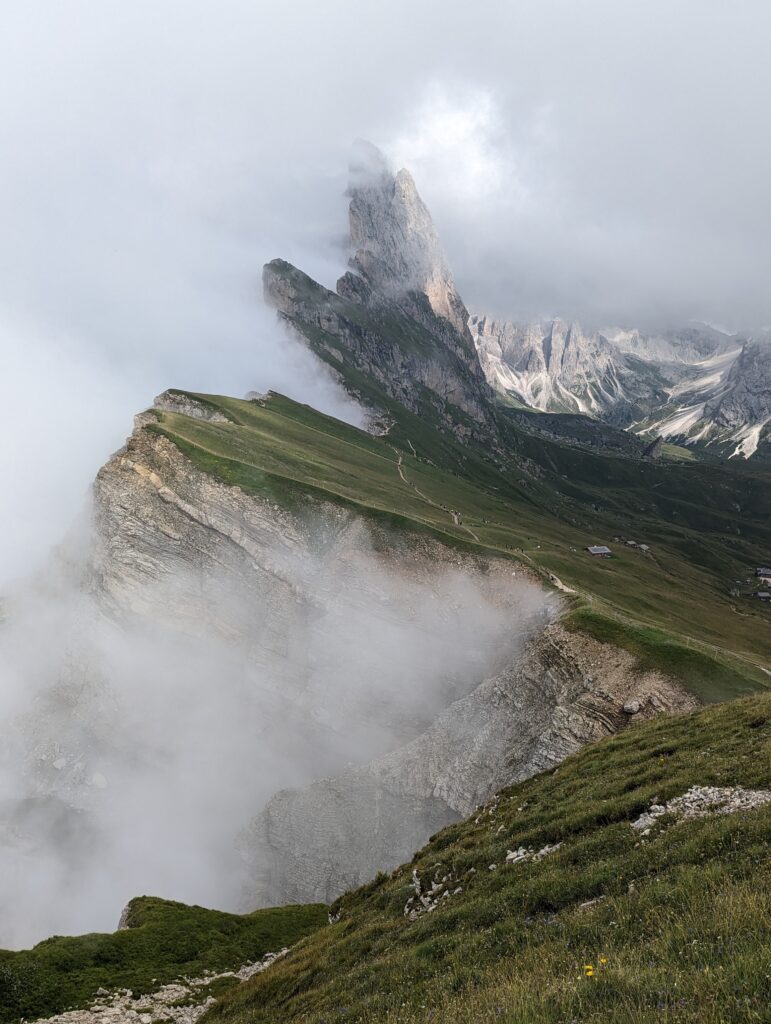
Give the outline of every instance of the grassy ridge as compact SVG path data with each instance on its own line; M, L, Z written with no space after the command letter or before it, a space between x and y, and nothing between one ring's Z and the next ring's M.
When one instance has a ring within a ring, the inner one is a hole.
M726 658L718 652L707 654L702 650L679 640L663 630L646 626L633 626L609 615L601 614L585 605L572 611L563 620L565 627L587 633L602 642L624 648L634 655L642 669L657 669L679 679L693 692L697 693L704 703L716 702L728 696L748 695L756 689L739 668L736 659Z
M688 667L683 679L705 701L743 693L771 682L763 667L771 663L771 632L768 628L769 609L731 598L728 589L771 549L768 502L771 489L764 477L702 464L662 465L580 451L526 437L518 439L527 459L537 455L551 467L527 477L506 472L404 411L388 438L378 438L277 395L262 403L204 396L228 416L229 423L214 423L162 411L154 428L175 442L200 468L228 483L288 504L302 504L304 492L313 491L407 526L428 529L450 543L463 543L523 560L539 571L559 576L597 616L615 619L616 640L631 648L640 629L664 632L666 643L648 643L648 657L664 668ZM616 557L606 561L589 558L586 545L610 542ZM649 556L611 540L616 533L652 544ZM736 505L744 508L740 535L727 529L727 523L736 523ZM676 647L693 651L693 657L674 659Z
M205 970L222 971L240 966L296 942L326 922L327 908L321 905L293 906L260 910L248 915L237 915L144 896L131 902L127 929L111 934L93 934L75 937L52 937L25 951L0 951L0 1020L5 1024L40 1017L87 1005L101 986L109 989L130 988L136 996L182 976L198 976Z
M689 717L655 719L583 750L552 771L505 790L480 813L437 834L409 864L338 900L339 922L315 933L263 975L228 994L206 1017L207 1024L268 1024L276 1021L320 1024L331 1021L469 1024L489 1020L509 1024L598 1021L631 1024L666 1020L709 1023L766 1021L771 998L771 808L677 823L665 819L645 838L629 824L654 801L667 801L695 785L771 786L771 697L763 696L718 705ZM403 915L414 868L423 880L450 874L450 889L462 889L413 922ZM537 862L505 866L506 850L559 843L561 849Z

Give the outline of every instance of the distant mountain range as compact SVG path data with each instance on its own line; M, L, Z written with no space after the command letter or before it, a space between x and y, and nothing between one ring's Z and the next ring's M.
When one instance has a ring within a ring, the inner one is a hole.
M771 456L771 344L766 336L730 335L701 323L658 333L616 328L586 333L578 323L559 320L517 323L475 315L468 321L482 366L490 385L514 402L546 412L580 413L652 438L659 436L721 458Z
M352 254L349 268L332 293L281 259L264 268L265 297L338 373L341 360L386 390L392 398L424 416L428 407L461 440L492 438L494 445L510 446L495 410L494 391L521 411L505 421L562 441L633 452L644 450L634 436L650 441L660 436L709 457L771 457L771 344L768 336L731 335L702 323L656 333L620 328L585 332L578 323L560 320L518 323L469 314L459 294L432 219L407 169L393 175L380 151L366 143L357 144L351 172L349 216ZM532 411L564 414L546 423ZM365 405L373 404L367 395L359 393Z

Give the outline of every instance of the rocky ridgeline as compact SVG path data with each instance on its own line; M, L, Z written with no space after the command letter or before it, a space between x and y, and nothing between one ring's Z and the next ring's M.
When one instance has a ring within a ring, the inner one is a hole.
M194 1024L216 1001L209 991L213 983L230 978L236 983L245 981L264 970L289 951L285 949L265 954L261 960L245 964L239 970L207 973L197 978L186 978L166 984L154 992L136 996L128 989L111 992L101 988L96 994L97 1000L88 1008L67 1011L61 1014L39 1020L34 1024L161 1024Z
M349 218L351 254L350 268L338 281L333 293L284 260L273 260L263 268L264 297L289 327L335 368L355 367L391 397L423 417L430 405L436 417L461 440L472 436L489 441L494 435L493 394L482 370L468 325L468 313L458 291L429 213L407 169L392 174L381 152L364 142L357 145L351 166Z
M183 392L173 389L168 389L154 399L154 408L195 418L210 422L223 423L229 422L227 418L221 411L201 400L193 397Z

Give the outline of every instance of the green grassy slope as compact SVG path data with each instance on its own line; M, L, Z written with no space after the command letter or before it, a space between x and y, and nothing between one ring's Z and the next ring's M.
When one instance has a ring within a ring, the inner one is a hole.
M771 696L761 696L718 705L691 716L655 719L580 751L556 769L505 790L468 820L441 831L405 866L340 899L332 908L341 920L311 935L271 970L229 993L205 1018L207 1024L266 1024L278 1021L328 1024L332 1021L468 1024L489 1020L509 1024L603 1021L627 1024L669 1020L705 1024L767 1021L771 997L771 807L689 821L660 820L646 837L629 824L655 801L666 802L696 785L771 787ZM410 921L403 914L415 868L423 881L448 876L451 895L435 910ZM560 843L560 849L538 862L505 865L506 850Z
M205 970L222 971L240 966L298 941L326 922L328 908L318 905L265 909L246 915L236 915L143 896L132 901L127 929L111 934L93 934L75 937L52 937L25 951L0 951L0 1022L11 1024L87 1005L101 986L109 989L130 988L136 996L182 976L200 976Z
M746 692L771 682L765 667L771 664L769 609L747 599L732 598L728 590L771 550L771 481L762 475L712 465L651 463L568 448L522 434L516 440L520 456L536 468L529 474L509 471L403 410L387 437L377 438L275 394L267 402L248 402L216 396L200 396L227 414L230 423L215 423L157 410L157 423L148 428L165 434L203 470L254 493L266 493L283 502L301 503L309 491L349 503L368 514L413 528L429 529L446 541L517 558L545 574L553 573L576 592L573 625L644 654L650 662L678 675L705 701ZM591 559L583 549L591 543L610 543L616 557L608 561ZM649 555L611 540L619 534L652 545Z

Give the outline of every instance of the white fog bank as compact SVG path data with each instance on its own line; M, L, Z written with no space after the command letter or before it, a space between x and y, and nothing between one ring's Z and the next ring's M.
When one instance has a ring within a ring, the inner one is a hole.
M244 877L236 849L237 836L276 790L340 771L349 763L362 763L417 736L443 708L515 657L524 636L550 614L547 595L509 570L501 577L486 578L446 564L421 564L413 574L363 546L343 558L337 548L292 558L276 551L271 557L295 598L282 602L273 591L247 591L232 574L217 580L177 574L135 596L152 613L119 621L106 616L78 557L50 568L10 602L0 641L0 948L24 946L50 935L114 929L122 907L133 895L150 894L227 909L242 909ZM202 591L208 618L191 628L190 599Z

